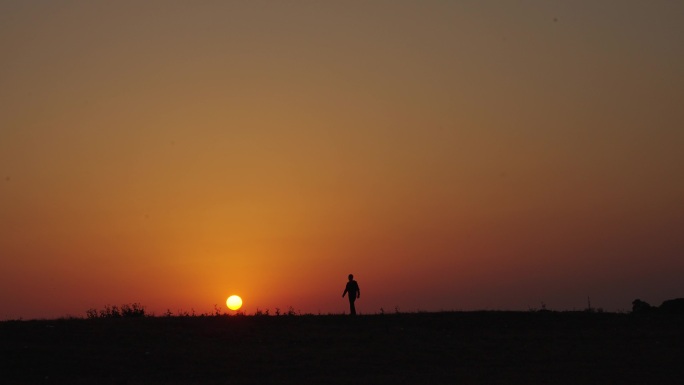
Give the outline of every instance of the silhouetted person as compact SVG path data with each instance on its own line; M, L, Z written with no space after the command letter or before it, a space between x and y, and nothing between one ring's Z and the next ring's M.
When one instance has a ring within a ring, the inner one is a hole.
M356 315L356 312L354 303L357 298L360 298L360 289L358 284L353 278L353 274L349 274L348 278L349 280L346 285L345 289L342 295L343 298L347 293L349 293L348 297L350 305L350 315Z

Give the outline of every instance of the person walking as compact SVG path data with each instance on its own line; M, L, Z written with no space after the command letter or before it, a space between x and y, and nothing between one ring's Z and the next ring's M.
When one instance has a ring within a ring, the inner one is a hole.
M358 283L353 278L353 274L349 274L347 283L344 291L342 295L343 299L348 292L348 296L350 307L350 315L356 315L355 302L356 299L360 298L360 289Z

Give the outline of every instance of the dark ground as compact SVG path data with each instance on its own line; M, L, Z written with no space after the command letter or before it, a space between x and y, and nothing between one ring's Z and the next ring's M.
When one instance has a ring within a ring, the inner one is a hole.
M85 319L0 322L0 384L262 384L266 383L301 384L684 384L684 317L572 312L445 312L362 316L354 318L343 316L269 316L165 317L102 319Z

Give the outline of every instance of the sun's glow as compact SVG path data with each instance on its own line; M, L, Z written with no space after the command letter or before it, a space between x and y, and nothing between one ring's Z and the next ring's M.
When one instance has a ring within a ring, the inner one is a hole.
M228 308L232 310L238 310L242 305L242 298L236 295L232 295L227 299L226 303Z

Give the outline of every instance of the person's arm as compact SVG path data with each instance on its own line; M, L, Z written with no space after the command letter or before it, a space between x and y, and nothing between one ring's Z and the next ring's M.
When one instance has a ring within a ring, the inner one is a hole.
M342 297L345 297L345 295L348 291L348 287L345 287L345 289L342 295Z

